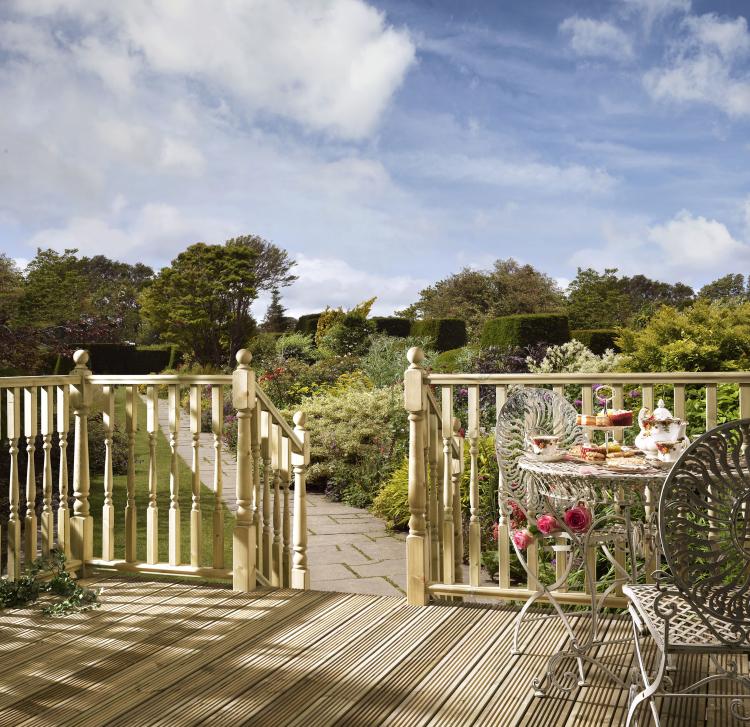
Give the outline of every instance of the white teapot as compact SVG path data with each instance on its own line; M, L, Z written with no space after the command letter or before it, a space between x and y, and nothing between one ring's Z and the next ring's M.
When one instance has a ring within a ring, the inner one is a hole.
M640 428L640 432L636 438L635 445L649 457L656 458L659 454L658 442L673 443L680 443L680 447L670 447L670 452L680 452L686 442L686 429L687 423L683 420L673 417L672 413L664 407L664 401L660 399L657 407L652 413L647 407L643 407L639 413L638 420Z

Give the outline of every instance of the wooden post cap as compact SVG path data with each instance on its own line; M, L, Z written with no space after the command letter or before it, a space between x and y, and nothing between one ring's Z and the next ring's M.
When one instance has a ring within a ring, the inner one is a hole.
M73 356L73 360L76 366L85 366L89 362L90 356L88 351L83 349L79 349L74 352Z
M296 427L303 428L306 422L306 416L305 412L301 411L296 411L293 417L293 420Z
M409 349L407 353L407 359L411 367L417 367L421 364L425 357L424 351L420 347L416 346Z
M252 353L248 350L243 348L238 350L235 356L238 365L243 366L247 366L251 364L252 358Z
M461 423L459 418L454 416L453 421L453 430L454 434L458 435L459 432L461 427Z

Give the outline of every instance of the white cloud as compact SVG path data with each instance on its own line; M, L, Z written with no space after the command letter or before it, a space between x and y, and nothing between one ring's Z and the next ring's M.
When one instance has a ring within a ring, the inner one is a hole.
M372 312L377 315L390 315L395 310L407 306L418 298L418 292L429 284L427 280L406 275L398 276L383 275L355 267L339 258L312 257L299 253L294 256L297 261L295 272L299 277L298 281L282 292L283 302L289 314L296 317L323 309L327 306L349 308L366 299L378 296ZM254 309L256 316L261 315L264 310L264 302L259 300Z
M745 18L739 17L734 20L719 17L713 13L700 16L689 16L682 21L686 35L674 42L671 52L671 58L665 66L652 69L645 74L643 79L646 90L655 100L666 101L703 103L715 106L731 117L750 116L750 75L737 62L750 52L750 36Z
M30 247L52 248L60 251L66 248L76 248L83 255L107 254L114 258L133 261L146 259L150 263L167 264L176 251L198 241L222 241L232 236L237 227L222 220L199 216L166 204L148 204L139 209L131 222L121 224L94 217L73 217L62 227L41 229L27 242ZM122 204L122 199L118 197L113 204L114 208Z
M689 29L694 43L700 49L715 49L726 59L746 54L750 49L750 38L746 19L740 16L733 20L726 18L721 18L715 14L711 13L700 16L690 16L685 19L685 26Z
M735 238L725 224L717 220L681 210L671 220L656 224L640 224L636 222L603 225L601 232L605 242L601 249L588 248L577 252L571 257L571 263L585 267L617 267L624 274L647 273L653 270L653 278L669 280L681 280L688 283L702 283L731 269L746 268L750 262L750 244Z
M371 134L415 57L415 46L407 32L387 25L383 14L362 0L261 0L197 2L153 2L142 0L114 3L104 0L85 2L65 0L15 0L12 5L21 21L3 32L0 44L5 50L36 60L53 51L50 46L59 46L86 72L97 75L113 93L129 94L148 72L183 80L198 81L208 94L222 96L245 113L268 113L284 117L312 129L355 140ZM82 39L71 42L63 28L71 21L81 24ZM47 37L36 26L48 20Z
M588 167L580 164L558 165L543 163L522 158L518 159L494 156L471 156L460 154L439 155L422 155L402 156L399 161L411 172L429 178L460 182L480 183L499 187L532 189L541 194L560 194L581 193L600 194L609 192L617 182L605 169Z
M623 0L627 9L634 11L640 14L647 33L649 34L655 24L668 16L679 13L688 13L691 8L691 0Z
M559 29L569 37L570 46L577 55L589 57L604 57L622 61L631 59L633 55L633 50L631 41L627 34L616 26L608 22L576 16L566 18L561 24Z

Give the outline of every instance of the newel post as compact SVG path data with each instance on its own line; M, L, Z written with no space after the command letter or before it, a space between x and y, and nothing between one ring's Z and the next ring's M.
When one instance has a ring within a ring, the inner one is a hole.
M70 521L71 554L73 558L82 562L82 570L85 570L85 561L93 558L93 519L90 513L89 498L90 483L89 474L88 429L88 414L92 404L93 388L89 380L91 372L87 365L90 354L85 350L77 350L72 357L76 365L72 373L80 376L80 383L70 385L70 403L74 415L73 514Z
M406 355L410 365L404 375L404 401L409 421L409 441L408 498L410 514L407 542L407 602L413 605L426 605L428 601L427 584L429 545L426 530L426 491L424 450L425 436L425 414L426 404L424 392L424 371L420 364L424 359L424 353L419 347L412 347Z
M232 403L237 412L237 459L236 496L237 508L235 526L233 532L233 590L248 592L256 588L256 535L253 520L253 465L251 449L252 443L251 426L256 403L255 372L251 369L252 353L245 349L240 349L236 355L238 365L233 373L232 388Z
M306 470L310 460L310 452L309 433L305 428L306 417L304 412L298 411L294 414L295 433L302 445L302 452L293 451L291 457L294 479L293 543L291 581L291 588L308 590L310 586L310 576L308 567L307 550L306 484Z

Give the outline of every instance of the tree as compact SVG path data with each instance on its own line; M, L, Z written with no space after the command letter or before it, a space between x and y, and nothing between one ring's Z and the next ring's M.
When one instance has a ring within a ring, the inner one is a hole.
M602 274L591 268L586 269L578 268L577 274L568 287L568 301L567 308L571 328L610 328L624 325L631 315L631 302L628 294L623 290L616 268L606 268Z
M413 318L458 318L464 320L472 337L477 337L486 319L518 313L553 312L564 306L564 299L555 281L550 277L529 265L522 265L512 259L496 261L491 270L475 270L465 268L421 291L419 300L398 314Z
M263 321L261 325L262 330L266 332L275 332L280 333L287 329L288 320L285 316L286 309L281 303L281 297L278 288L274 287L271 292L271 301L268 307Z
M615 328L627 325L645 323L663 305L668 305L681 309L690 304L694 297L692 288L682 283L671 284L650 279L642 275L617 277L617 268L606 268L602 274L591 268L579 268L576 277L568 286L568 312L571 328Z
M47 328L85 321L90 312L90 300L87 282L80 268L75 249L66 249L61 254L51 249L44 250L40 248L25 269L25 281L14 325L18 327Z
M240 245L249 249L255 254L254 270L255 288L259 291L271 291L275 288L287 287L299 278L290 272L297 262L291 259L286 251L261 237L256 235L245 235L225 241L226 246Z
M699 298L710 301L739 302L747 300L750 289L750 275L748 278L748 286L746 289L744 275L740 273L736 274L728 274L717 279L707 284L700 289L699 294Z
M98 255L90 258L84 257L79 262L80 270L85 278L88 290L91 314L105 320L110 328L112 339L118 341L133 340L137 337L140 321L140 311L138 301L139 294L153 277L154 273L151 268L141 263L133 265L112 260L102 255Z
M16 315L19 301L23 292L23 277L14 260L3 253L0 253L0 325L5 325Z
M256 252L248 246L230 242L224 245L194 244L178 255L167 268L162 269L140 296L141 314L164 341L177 344L184 351L193 353L198 362L217 364L228 360L245 344L255 325L249 308L257 296L255 281Z

